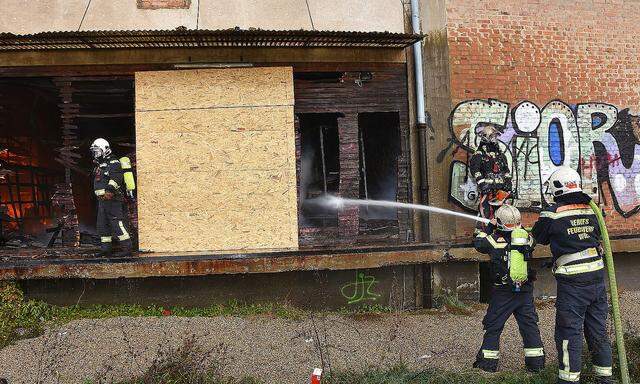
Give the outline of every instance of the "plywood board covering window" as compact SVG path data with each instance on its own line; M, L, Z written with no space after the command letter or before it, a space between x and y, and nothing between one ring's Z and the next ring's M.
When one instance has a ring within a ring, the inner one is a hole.
M295 156L295 139L293 119L293 76L291 67L212 69L136 73L136 153L137 157L139 233L140 248L155 251L204 251L227 250L292 249L298 247L298 237Z

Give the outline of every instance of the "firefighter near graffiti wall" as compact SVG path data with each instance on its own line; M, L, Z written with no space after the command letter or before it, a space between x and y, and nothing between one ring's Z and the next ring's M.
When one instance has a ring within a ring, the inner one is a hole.
M546 192L552 196L555 203L542 211L540 217L532 229L532 234L538 243L550 245L553 261L553 272L557 281L557 291L555 341L558 352L559 371L558 376L558 383L576 383L580 381L582 362L583 333L592 357L593 367L598 384L611 383L612 369L612 355L611 346L606 326L608 311L603 252L600 246L602 238L597 217L590 205L592 199L582 191L580 175L574 170L567 167L559 167L545 184Z
M512 187L512 179L507 159L503 152L499 149L498 137L501 132L497 126L489 124L482 124L477 129L477 133L480 139L480 142L477 149L472 156L469 163L471 173L477 185L479 194L479 205L478 210L481 217L491 219L497 206L501 205L510 194Z
M118 159L114 158L109 144L105 139L99 138L92 143L90 148L94 161L95 166L93 174L94 180L94 192L98 200L97 209L97 231L100 238L100 251L99 255L105 257L112 256L113 248L112 246L114 238L118 240L121 250L113 255L117 257L131 256L132 252L132 242L130 234L127 228L125 197L127 195L132 198L135 185L129 159L125 157Z
M528 267L527 261L532 257L533 241L528 232L521 227L521 215L517 208L509 205L503 205L495 211L495 217L486 227L486 232L479 230L474 239L474 247L480 252L490 255L490 263L493 282L493 290L487 312L483 320L484 334L483 341L473 366L493 373L498 369L500 337L506 322L511 315L515 317L523 340L525 365L529 371L537 372L544 368L545 358L533 296L533 283L536 273Z

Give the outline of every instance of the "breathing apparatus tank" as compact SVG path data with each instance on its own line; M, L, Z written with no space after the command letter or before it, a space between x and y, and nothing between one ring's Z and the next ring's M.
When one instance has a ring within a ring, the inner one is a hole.
M528 255L523 254L523 247L529 244L529 234L524 228L515 228L511 233L511 248L510 248L508 264L509 268L509 275L514 284L514 291L519 292L522 284L526 281L528 276L527 269L527 261Z
M129 197L133 198L133 192L136 187L134 177L132 171L131 160L127 157L123 157L119 159L121 164L121 168L122 168L124 172L123 176L127 194Z

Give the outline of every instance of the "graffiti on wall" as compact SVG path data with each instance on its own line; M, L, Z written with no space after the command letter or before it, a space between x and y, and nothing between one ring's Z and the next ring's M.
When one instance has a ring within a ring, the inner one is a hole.
M619 110L615 106L605 103L586 103L570 105L559 100L552 100L541 108L531 101L524 101L512 107L508 104L494 99L464 101L456 106L449 117L450 140L456 147L451 165L449 194L453 201L470 210L476 210L478 202L477 188L467 169L468 160L478 146L479 140L476 129L480 123L494 124L502 129L498 144L507 158L513 177L513 194L520 207L539 208L549 203L549 197L543 193L543 184L559 166L569 166L581 173L583 190L607 203L609 198L619 213L626 218L640 211L640 117L631 114L628 109ZM610 195L605 197L600 188L606 183L609 187ZM443 160L445 156L441 154L437 160Z
M373 292L373 288L378 282L375 277L366 275L362 272L356 271L355 281L348 283L341 287L341 294L346 299L348 304L357 304L366 301L375 301L381 296Z

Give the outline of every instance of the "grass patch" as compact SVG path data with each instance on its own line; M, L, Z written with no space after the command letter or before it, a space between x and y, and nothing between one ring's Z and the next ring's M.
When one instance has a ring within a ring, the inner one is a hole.
M633 383L640 383L640 334L626 333L625 336L625 345L628 362L629 374ZM614 365L614 374L617 374L618 369L618 357L616 349L614 345L613 355Z
M204 307L189 308L181 307L144 306L124 304L111 305L69 306L55 306L36 300L25 300L23 293L15 283L0 283L0 349L18 340L41 335L47 326L65 324L74 320L85 319L103 319L123 316L128 317L158 317L167 316L190 317L206 317L229 316L243 317L264 316L299 321L308 317L311 312L285 304L266 303L262 304L248 304L235 301ZM344 308L334 313L351 317L355 320L366 320L375 319L385 314L394 312L393 308L377 305L352 308Z
M370 370L364 373L344 372L335 372L323 378L323 384L429 384L526 384L555 384L557 379L557 368L549 367L540 373L534 374L523 372L504 372L493 374L486 374L479 371L472 371L456 373L432 369L417 371L410 370L405 365L399 365L389 369L378 369Z
M457 315L463 315L468 316L473 314L477 310L474 308L466 304L457 297L459 296L445 293L434 297L434 306L439 308L443 308L449 313Z
M392 307L384 306L376 304L377 305L365 305L354 307L342 308L335 313L358 321L373 320L378 320L382 318L387 314L397 312Z
M0 349L20 339L35 337L42 334L46 326L64 324L74 320L83 319L100 319L124 316L131 317L159 317L163 316L198 317L233 316L243 317L264 316L294 320L302 320L307 312L285 304L245 304L233 301L226 304L214 305L207 307L195 308L128 305L129 304L112 305L70 306L65 307L52 305L36 300L25 300L22 292L14 283L0 283Z
M239 379L225 376L223 370L226 351L223 345L206 350L198 346L195 335L190 338L184 340L181 346L159 353L150 366L142 375L116 383L118 384L190 384L194 383L203 384L260 384L264 382L247 376ZM107 378L99 378L95 380L85 380L84 384L102 383ZM113 367L108 366L103 369L108 373Z

